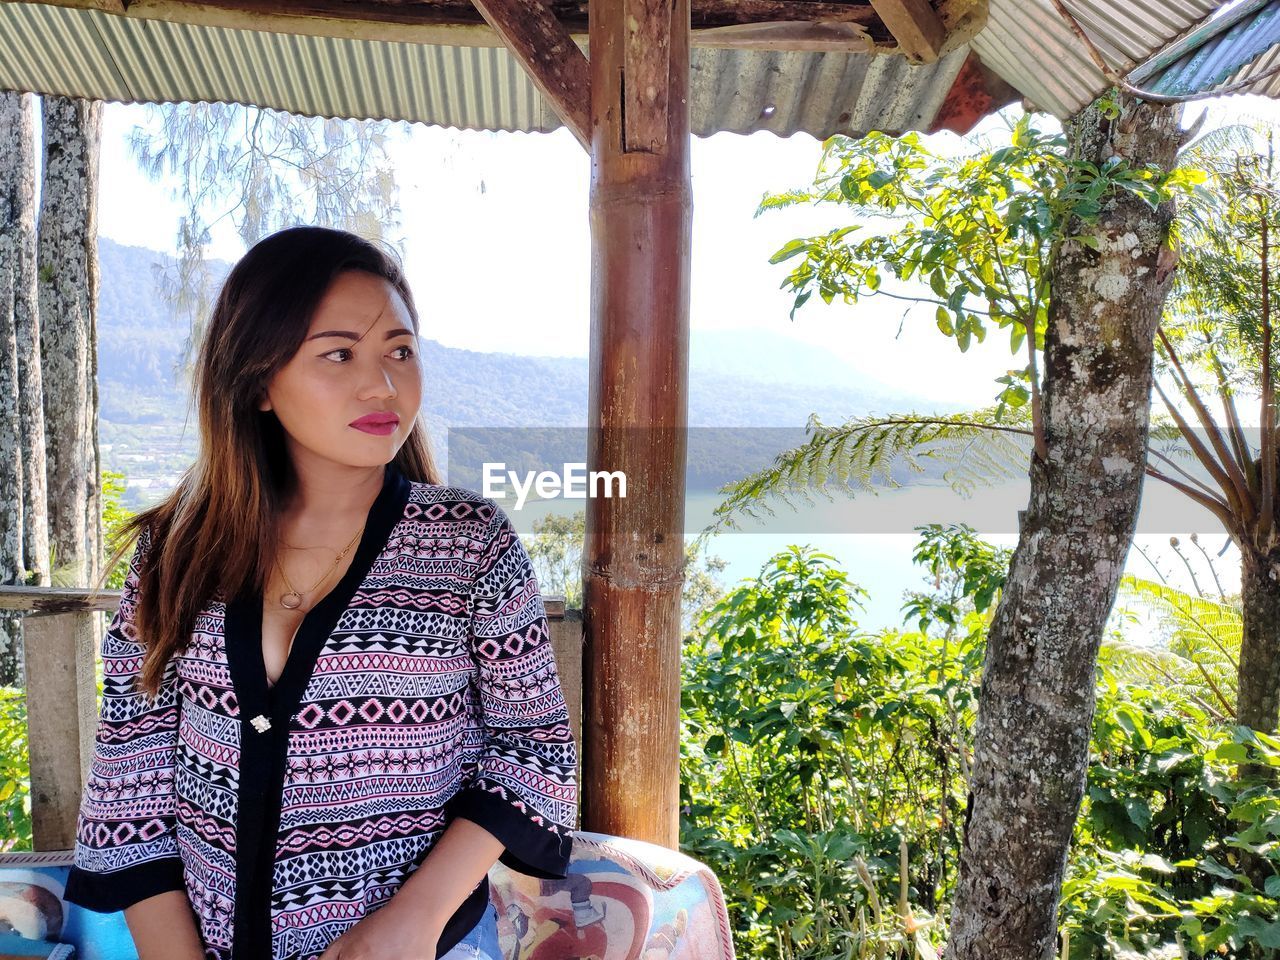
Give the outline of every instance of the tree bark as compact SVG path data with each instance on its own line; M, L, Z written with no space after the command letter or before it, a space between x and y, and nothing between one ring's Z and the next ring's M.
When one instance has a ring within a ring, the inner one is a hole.
M10 130L10 135L0 139L0 583L47 583L48 572L42 410L37 337L34 180L35 170L33 99L30 94L0 90L0 129ZM0 612L0 685L13 686L21 684L21 616ZM33 394L30 373L36 371Z
M44 97L44 168L38 241L38 278L47 455L49 527L57 565L67 584L87 585L98 573L100 562L101 497L98 439L98 401L96 380L98 268L96 248L96 207L102 102L55 96Z
M1280 555L1265 557L1246 551L1243 556L1241 590L1243 627L1238 676L1237 722L1263 732L1274 732L1280 722L1280 639L1277 635L1280 620Z
M1051 305L1045 339L1044 410L1048 462L1032 455L1030 498L1007 581L987 641L957 890L946 960L1049 960L1055 953L1057 907L1072 833L1084 787L1095 698L1095 661L1136 523L1142 488L1153 372L1154 335L1168 287L1167 266L1161 259L1173 213L1169 203L1156 210L1125 191L1107 197L1097 223L1071 223L1065 235L1090 234L1098 238L1098 252L1076 241L1064 242L1050 263ZM1178 111L1121 97L1119 117L1108 119L1097 104L1067 124L1073 157L1100 166L1111 156L1171 168L1179 140Z

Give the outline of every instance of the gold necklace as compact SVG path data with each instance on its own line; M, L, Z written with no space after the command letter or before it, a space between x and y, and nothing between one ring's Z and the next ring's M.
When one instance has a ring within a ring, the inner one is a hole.
M280 596L280 604L287 609L297 609L302 603L303 595L296 590L289 580L277 555L276 564L289 591ZM364 529L363 525L337 556L332 564L306 593L312 592L327 578L353 545Z

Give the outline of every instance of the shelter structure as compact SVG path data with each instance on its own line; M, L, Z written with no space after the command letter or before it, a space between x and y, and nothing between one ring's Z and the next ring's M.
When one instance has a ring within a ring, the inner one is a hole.
M690 135L767 130L782 136L968 129L990 110L1019 99L1065 119L1110 85L1076 26L1115 72L1126 74L1205 25L1225 0L1019 0L82 0L17 2L0 1L0 87L121 102L230 101L315 115L416 121L472 129L540 132L566 126L589 156L592 276L588 470L625 471L629 495L623 500L589 500L584 561L583 828L675 846L678 838L678 719L691 234Z

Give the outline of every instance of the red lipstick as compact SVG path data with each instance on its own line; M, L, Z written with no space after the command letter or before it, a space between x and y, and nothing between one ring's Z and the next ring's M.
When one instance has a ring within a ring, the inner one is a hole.
M401 419L397 415L391 412L374 412L363 416L351 422L349 426L367 433L382 436L391 435L397 428Z

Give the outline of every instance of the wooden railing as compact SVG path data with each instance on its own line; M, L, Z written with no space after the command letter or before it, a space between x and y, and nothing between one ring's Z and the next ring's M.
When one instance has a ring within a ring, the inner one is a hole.
M67 850L73 848L80 795L92 758L98 711L96 699L96 660L104 623L98 611L113 616L120 601L120 591L103 591L97 595L85 588L0 586L0 610L23 611L27 715L34 850L39 851ZM544 597L556 660L575 738L581 750L582 657L582 612L565 607L564 597Z

